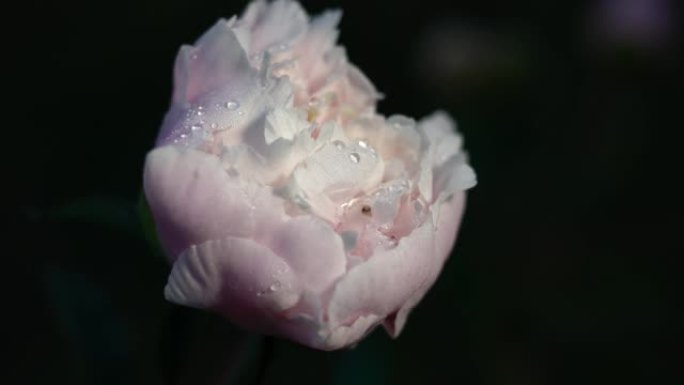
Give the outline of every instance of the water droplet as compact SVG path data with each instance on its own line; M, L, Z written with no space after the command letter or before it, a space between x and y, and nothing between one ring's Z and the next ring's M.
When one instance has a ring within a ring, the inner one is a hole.
M377 153L374 147L369 144L366 140L357 140L357 145L361 148L368 151L367 152L374 158L378 157L377 156Z
M345 143L339 140L336 140L331 143L335 146L335 148L339 150L343 150L345 147Z
M180 138L184 139L188 137L188 135L186 134L182 134L181 133Z
M359 163L360 161L360 156L359 154L354 152L354 153L349 154L349 159L354 163Z
M239 109L239 103L235 101L231 100L225 102L224 107L229 110L236 110L238 107Z
M212 129L216 129L218 127L217 123L211 123L210 128Z
M244 111L238 111L238 115L240 115L240 116L244 114Z
M202 125L200 124L195 124L190 127L192 131L197 131L201 129L202 129Z
M198 59L198 55L199 54L195 53L191 55L191 58L194 60Z
M280 289L282 285L279 281L277 281L275 282L269 286L269 290L270 292L274 292Z

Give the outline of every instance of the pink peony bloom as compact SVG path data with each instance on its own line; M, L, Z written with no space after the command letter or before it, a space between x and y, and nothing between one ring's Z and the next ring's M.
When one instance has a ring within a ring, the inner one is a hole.
M192 46L182 46L176 61L173 100L160 132L156 148L147 155L144 174L144 187L162 245L174 266L165 289L165 298L175 303L214 311L251 330L281 336L314 348L330 350L352 345L381 323L392 337L399 335L409 313L435 281L453 245L464 206L464 190L475 185L475 174L467 163L460 137L447 113L439 112L418 122L403 116L382 117L374 111L379 95L368 79L348 61L343 48L335 45L340 11L330 11L311 19L297 2L283 0L273 2L257 1L250 4L242 17L219 21Z

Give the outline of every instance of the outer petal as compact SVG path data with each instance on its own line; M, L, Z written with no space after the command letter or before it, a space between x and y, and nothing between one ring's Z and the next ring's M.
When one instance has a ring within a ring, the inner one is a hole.
M410 235L402 239L398 246L394 249L378 253L368 261L353 268L340 281L336 287L329 305L329 319L333 331L341 326L353 325L361 317L372 315L389 316L384 325L389 334L395 337L399 334L411 309L416 305L434 283L453 245L464 206L465 197L464 192L456 195L436 209L440 210L440 221L434 226L429 219ZM346 341L336 340L341 346L355 342L351 339Z
M369 260L352 268L340 281L335 288L329 306L329 317L332 327L352 325L358 317L367 315L371 313L384 317L398 309L431 279L431 274L434 269L432 257L435 253L435 231L431 220L426 220L423 225L414 230L410 235L401 239L399 243L394 249L379 251Z
M342 240L340 236L332 230L329 224L318 218L311 216L301 216L294 218L287 222L279 229L270 242L271 249L278 255L287 261L298 274L307 288L315 293L320 294L345 272L346 262Z
M278 313L293 306L298 302L301 291L299 280L288 264L266 247L251 240L232 237L228 237L219 240L209 241L197 246L192 246L183 252L175 262L165 290L165 297L172 302L188 306L211 309L222 313L243 326L253 330L268 331L262 329L270 326L270 320Z
M383 325L388 333L393 337L397 337L402 330L405 324L409 313L422 299L429 289L435 282L455 242L462 215L463 215L465 203L465 193L461 192L456 194L448 201L441 203L439 221L436 226L435 245L435 252L424 263L429 265L431 268L427 273L420 286L410 298L399 309L395 314L389 316L385 321Z
M316 347L323 350L336 350L353 344L360 340L366 335L370 333L378 323L381 318L377 315L373 314L366 314L358 317L354 322L349 325L345 325L339 326L332 330L330 332L322 342Z
M273 196L270 188L251 186L228 175L223 169L217 157L195 150L184 150L171 146L166 146L154 150L147 155L144 173L144 190L153 214L159 235L169 257L174 260L180 252L191 246L215 239L219 239L229 236L250 237L258 227L260 232L267 232L274 226L281 222L284 215L282 200Z
M173 102L164 119L157 141L157 145L176 143L194 146L198 145L199 134L206 132L212 126L224 130L232 128L232 132L247 123L244 109L254 102L260 89L258 71L251 68L245 52L233 31L225 20L220 20L198 40L195 46L183 46L177 56L174 71L174 87ZM240 106L243 108L215 108L217 103L221 106ZM206 105L207 99L211 100L211 105ZM202 129L195 133L196 128Z

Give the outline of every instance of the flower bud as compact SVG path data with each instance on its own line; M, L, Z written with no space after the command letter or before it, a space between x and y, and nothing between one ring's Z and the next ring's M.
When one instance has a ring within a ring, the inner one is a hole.
M166 298L174 303L215 311L249 330L281 336L314 348L330 350L352 345L381 323L392 336L398 336L409 313L435 281L453 245L464 206L465 190L475 185L475 174L466 161L461 138L448 114L439 112L417 122L404 116L383 117L374 110L380 95L360 70L348 62L344 49L336 45L339 11L330 11L311 19L297 2L281 0L270 3L259 1L251 3L242 16L219 21L192 46L181 47L175 64L173 101L164 121L155 147L147 156L144 173L144 188L162 245L173 266L165 291Z

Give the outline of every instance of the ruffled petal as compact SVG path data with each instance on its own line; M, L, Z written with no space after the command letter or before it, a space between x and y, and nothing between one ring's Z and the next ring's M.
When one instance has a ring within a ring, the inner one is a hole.
M382 178L384 167L384 162L366 142L353 142L345 143L339 140L335 140L323 146L295 168L292 174L291 183L297 191L301 191L303 197L311 206L316 214L326 218L334 217L336 213L334 208L358 195L356 194L369 192L377 186Z
M434 169L433 184L433 199L436 201L443 200L451 196L454 192L461 191L471 188L477 184L476 174L466 161L464 154L457 154L448 159L446 162Z
M250 237L257 227L260 232L267 232L282 221L284 214L282 200L273 195L270 188L254 186L228 175L223 169L217 157L195 150L184 150L171 146L166 146L154 150L148 154L145 165L144 176L144 187L146 196L155 219L158 233L169 257L174 260L179 253L192 245L200 244L212 239L219 239L229 236ZM259 206L255 205L254 201L259 201Z
M266 116L265 129L264 133L266 144L270 145L275 141L281 138L287 140L293 140L298 133L309 127L310 124L301 116L303 111L294 109L276 108L268 113Z
M184 105L191 103L198 97L224 87L229 83L234 87L240 87L239 83L250 79L252 71L247 57L235 34L229 26L226 20L221 19L201 37L194 46L183 46L177 56L174 73L174 91L173 100L175 104Z
M369 260L354 267L340 280L334 289L329 305L329 318L331 325L350 325L359 317L372 313L384 317L397 310L417 291L426 284L433 269L430 263L430 259L435 251L435 238L434 227L431 221L427 220L410 235L401 239L395 248L387 250L376 250L376 254Z
M313 292L320 294L345 272L346 261L342 239L327 223L320 219L312 216L298 216L284 223L282 227L275 233L269 243L271 249L289 263L302 280L304 285Z
M452 196L451 200L441 203L440 210L439 221L436 226L435 241L435 252L430 255L426 255L423 263L429 267L420 285L408 299L395 313L391 314L387 318L382 324L389 335L395 338L401 333L411 310L420 302L429 289L435 282L455 242L462 215L463 215L465 203L465 193L461 192Z
M461 152L463 142L462 137L456 132L456 124L446 112L438 111L422 119L418 125L418 130L424 135L427 140L428 147L427 151L431 159L431 166L436 166L444 163L451 157Z
M174 264L165 289L165 296L168 300L181 305L215 310L235 319L248 328L254 330L256 325L263 325L275 314L294 306L299 300L301 292L300 282L295 273L288 264L266 247L252 240L233 237L227 237L222 239L209 241L189 248L182 252Z
M341 17L341 12L337 10L332 11L328 11L312 20L309 29L305 35L295 48L295 57L298 58L297 65L299 72L307 77L298 79L302 84L308 96L313 95L324 85L331 73L331 67L328 59L325 54L333 49L338 35L337 26Z
M379 323L380 317L374 314L365 314L355 319L354 322L348 325L341 325L331 330L320 333L325 337L317 348L324 350L336 350L353 344L360 340L371 332Z
M306 13L298 2L286 0L277 0L271 3L260 0L251 3L235 27L249 31L249 37L250 55L258 54L268 49L282 50L305 33L308 27L308 17Z

